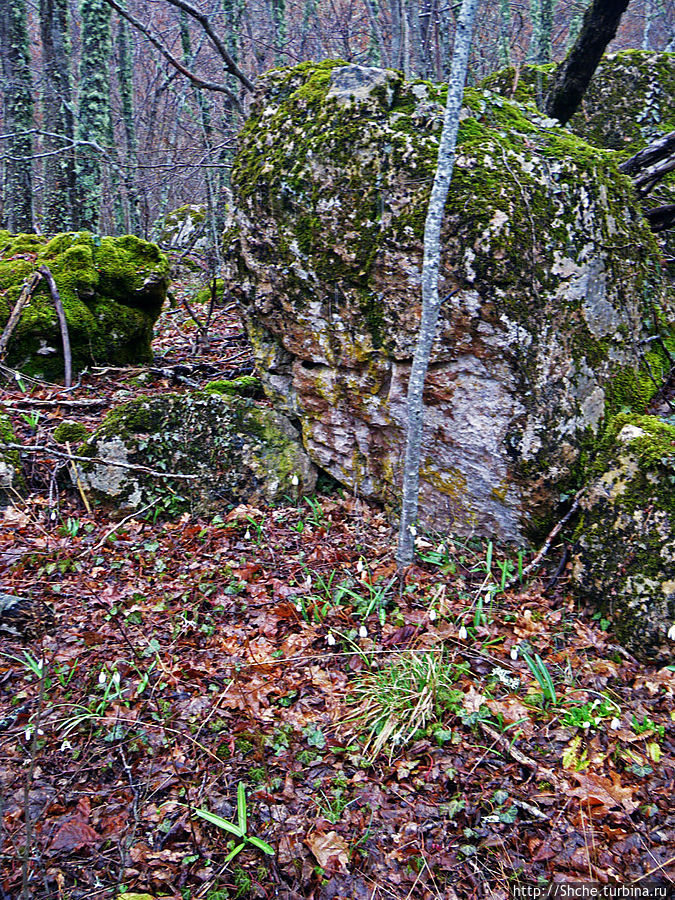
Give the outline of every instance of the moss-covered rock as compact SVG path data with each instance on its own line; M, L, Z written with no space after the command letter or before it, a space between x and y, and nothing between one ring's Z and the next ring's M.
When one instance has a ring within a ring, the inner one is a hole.
M200 392L191 394L136 399L113 410L92 437L79 448L78 455L91 456L93 462L79 464L79 478L85 490L100 501L113 504L122 511L138 510L150 504L172 515L187 511L200 515L221 512L228 504L270 502L289 496L312 492L316 481L316 470L301 446L298 433L284 416L240 396ZM189 477L176 478L171 473Z
M656 326L668 334L674 318L665 293L657 248L635 201L630 181L618 173L613 154L592 147L529 108L487 91L466 90L455 169L444 221L440 292L445 296L425 393L426 427L421 466L421 520L427 524L462 532L478 531L521 543L542 533L560 496L576 484L585 452L592 449L609 416L625 407L644 411L669 362L658 341L647 340ZM224 236L231 255L230 287L240 304L267 394L301 421L304 444L315 462L344 484L397 508L407 419L406 386L419 323L423 228L442 126L444 90L425 82L405 83L398 72L327 62L277 70L264 77L242 136L232 175L237 205Z
M77 444L83 442L89 435L89 431L83 424L76 422L61 422L55 429L53 433L53 439L59 444Z
M230 395L238 395L248 397L254 397L262 394L262 386L260 381L256 376L245 375L231 380L223 379L217 380L207 383L204 387L204 391L207 393Z
M675 625L675 426L655 417L621 414L614 419L603 440L601 448L591 470L592 477L581 502L582 518L577 529L573 576L576 589L611 617L620 640L638 657L657 662L672 662L675 658L675 641L667 635Z
M5 325L25 281L39 266L47 265L53 273L63 304L68 325L74 372L90 364L123 364L150 361L153 327L164 302L169 281L167 260L155 245L133 236L101 238L88 232L61 234L50 239L35 235L13 235L0 231L0 329ZM9 343L7 362L28 374L55 380L63 377L63 354L58 322L47 284L43 279L25 308Z
M23 491L25 485L23 477L19 452L15 449L5 446L9 444L17 444L17 439L10 420L0 408L0 508L5 505Z
M211 237L206 233L207 221L207 211L205 206L200 204L186 204L172 211L154 223L152 231L157 241L163 248L173 251L182 251L190 249L207 249L211 244Z

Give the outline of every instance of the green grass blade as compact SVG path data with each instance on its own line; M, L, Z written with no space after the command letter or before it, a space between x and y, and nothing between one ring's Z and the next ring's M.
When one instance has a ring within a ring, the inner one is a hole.
M247 826L247 812L245 787L243 782L239 782L237 793L237 802L238 822L242 837L246 834Z
M269 855L274 855L275 851L271 846L264 841L254 836L248 837L249 843L261 850L265 853Z
M207 810L199 809L194 808L193 812L198 816L222 829L227 831L235 836L240 838L244 837L244 834L239 827L217 815L212 813Z

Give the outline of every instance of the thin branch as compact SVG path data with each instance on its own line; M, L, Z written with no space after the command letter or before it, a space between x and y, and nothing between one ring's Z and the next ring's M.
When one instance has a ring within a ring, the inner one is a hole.
M35 452L67 460L88 463L96 462L117 468L123 468L142 472L153 477L164 478L171 478L183 480L196 480L199 475L192 475L157 471L143 465L130 463L119 460L104 458L96 456L88 457L64 453L43 445L24 445L17 443L0 441L0 447L27 452Z
M17 300L7 323L0 337L0 358L4 357L5 352L11 336L19 321L23 308L28 302L34 291L42 279L42 275L35 271L28 279L24 285Z
M64 308L61 299L59 291L51 271L47 266L40 266L38 272L48 283L53 303L58 317L62 340L64 359L64 376L65 388L68 389L72 386L72 358L68 328Z
M152 33L141 21L137 19L115 0L104 0L149 40L171 65L196 85L201 88L226 94L241 113L241 105L236 95L227 87L220 83L205 80L184 66ZM248 90L253 90L253 84L238 68L228 55L231 65L226 64L229 71L238 78Z

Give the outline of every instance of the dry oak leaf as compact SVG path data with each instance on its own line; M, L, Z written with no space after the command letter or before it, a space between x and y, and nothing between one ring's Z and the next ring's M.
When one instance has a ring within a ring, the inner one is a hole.
M60 851L73 852L98 845L103 839L88 822L90 814L90 800L86 797L79 800L75 813L64 818L49 847L50 853L55 853Z
M639 802L632 799L633 792L637 788L624 787L619 783L599 775L570 772L570 776L578 782L579 786L569 791L569 796L577 797L581 800L597 805L601 805L610 808L621 805L628 815L635 811L639 806Z
M348 846L344 839L334 831L324 833L316 833L306 839L306 843L321 868L331 873L338 871L348 872Z
M486 703L491 712L497 716L501 715L505 724L509 725L518 722L518 729L522 731L524 736L528 738L532 736L533 732L533 726L530 716L530 710L521 701L514 697L509 696L501 700L487 700Z
M468 713L478 712L482 706L486 704L486 697L476 690L472 684L468 690L464 695L462 702L463 707Z

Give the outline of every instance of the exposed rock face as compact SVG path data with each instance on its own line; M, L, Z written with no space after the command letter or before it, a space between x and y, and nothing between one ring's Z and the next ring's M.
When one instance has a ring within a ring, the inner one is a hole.
M618 174L610 158L529 111L488 92L467 90L443 237L442 295L447 294L427 380L425 437L421 468L421 520L428 525L522 542L545 527L560 494L574 481L582 450L592 444L609 414L625 406L643 409L655 387L641 365L644 348L657 381L669 362L657 342L643 344L655 315L668 319L655 244L634 203L629 181ZM407 382L419 319L423 228L442 120L443 93L427 83L406 83L394 72L322 62L266 75L241 141L233 175L237 207L224 237L232 255L231 289L240 302L268 395L301 424L304 444L313 460L338 480L395 508L398 502L406 420Z
M299 435L285 417L241 396L201 393L135 399L111 412L98 430L77 453L100 458L79 466L79 478L86 491L103 502L113 503L122 511L135 511L150 504L167 514L174 515L188 510L195 514L213 514L233 503L273 502L287 495L295 496L313 492L317 472L299 443ZM180 479L150 474L133 465L159 472L175 473L194 477Z
M175 209L153 224L153 234L158 242L163 248L176 251L191 249L206 249L209 245L209 236L205 234L206 230L206 206L199 204L188 204Z
M134 236L100 238L88 232L62 234L50 239L41 236L25 234L13 236L4 231L0 233L0 328L4 327L25 282L40 265L47 265L53 273L63 304L69 330L74 372L90 364L126 364L151 360L150 344L154 325L164 302L169 281L167 259L156 246ZM7 360L10 365L29 374L54 380L63 377L63 352L58 322L47 284L42 281L24 311L9 343Z
M613 422L594 467L594 475L582 501L582 518L577 530L577 549L573 570L573 579L582 594L608 613L622 642L639 658L666 663L675 660L675 638L667 635L675 625L675 427L654 417L620 415Z

